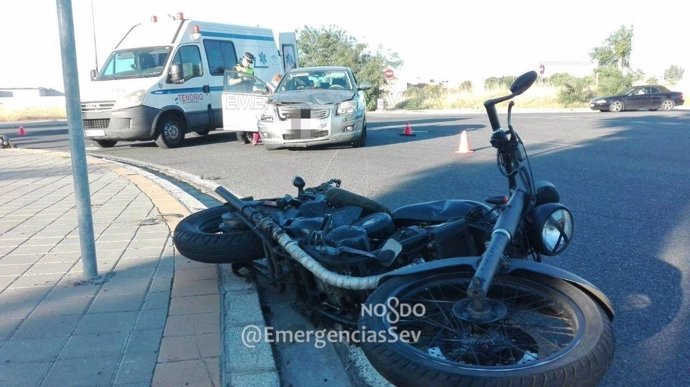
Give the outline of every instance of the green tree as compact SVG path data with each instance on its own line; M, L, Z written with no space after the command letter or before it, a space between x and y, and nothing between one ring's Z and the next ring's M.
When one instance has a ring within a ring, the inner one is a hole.
M648 77L645 81L646 84L655 85L659 84L659 79L654 76Z
M592 98L594 97L594 94L590 88L592 81L591 77L578 78L568 74L565 74L569 76L567 77L556 78L561 80L560 81L558 96L558 101L567 107L575 104L588 102Z
M383 73L386 68L397 68L403 64L397 53L385 51L380 46L373 54L366 44L359 42L344 30L334 26L315 28L306 26L298 32L299 59L301 66L341 66L350 67L359 82L368 81L373 85L366 93L368 110L375 110L377 101L386 83Z
M595 73L598 80L598 95L611 95L619 92L626 88L631 87L633 83L644 78L644 73L638 70L625 74L616 67L609 66L607 67L596 68Z
M630 58L632 50L633 26L626 27L624 24L621 28L609 36L604 42L604 46L595 47L590 53L590 57L596 62L598 67L607 67L612 66L622 71L626 69L630 69Z
M560 87L573 81L575 78L574 76L568 73L555 73L549 77L547 81L551 85L555 87Z
M684 73L684 69L675 65L673 65L664 71L663 77L665 81L671 85L674 85L683 78Z
M459 91L465 91L469 92L472 91L473 86L471 81L467 80L466 80L462 82L459 87Z

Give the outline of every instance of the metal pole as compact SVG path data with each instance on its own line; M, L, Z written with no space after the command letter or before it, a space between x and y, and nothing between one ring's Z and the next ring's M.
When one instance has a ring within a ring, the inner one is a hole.
M93 41L94 45L95 63L95 69L98 74L98 59L97 46L96 37L95 20L94 15L93 0L91 0L91 13L92 29Z
M65 89L67 118L68 118L70 148L78 219L78 225L84 275L86 280L92 280L98 277L93 224L85 147L83 126L80 107L80 99L72 9L71 0L56 0L58 15L63 75L63 81Z

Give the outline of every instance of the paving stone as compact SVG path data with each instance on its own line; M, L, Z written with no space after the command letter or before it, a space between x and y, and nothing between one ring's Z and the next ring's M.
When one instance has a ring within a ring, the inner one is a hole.
M218 286L218 280L215 279L211 280L206 280L191 282L179 282L175 281L173 284L172 293L172 297L183 297L201 295L210 295L219 293Z
M186 297L175 297L171 299L170 304L169 315L173 316L176 315L182 315L218 312L220 305L220 297L217 293L213 295L192 296Z
M197 334L219 332L220 317L218 313L208 313L206 314L202 314L175 316L168 316L167 322L165 327L164 336L181 336Z
M29 362L33 363L36 362L51 361L55 360L62 347L68 339L67 337L54 337L50 338L29 339L25 338L14 338L6 342L0 349L0 363L6 364L6 363Z
M146 296L142 310L153 309L160 309L162 308L168 310L170 303L170 292L149 292Z
M118 332L112 333L92 335L71 336L58 356L61 359L88 358L93 357L120 356L124 350L126 342L130 332Z
M96 297L88 311L90 313L118 312L119 311L136 311L140 310L143 303L145 293L142 290L137 293L116 293L100 292Z
M138 316L138 312L134 311L132 312L93 313L90 313L84 315L75 332L75 335L90 335L103 333L126 332L130 332L134 326L135 323Z
M33 338L62 337L65 336L70 336L76 327L82 316L77 315L64 315L60 316L29 316L21 325L15 334L16 337Z
M156 363L157 353L137 353L135 354L128 354L124 356L117 372L115 379L115 384L147 383L151 383Z
M139 314L139 318L135 324L135 329L148 329L165 328L168 311L167 309L151 309L149 310L144 310Z
M119 364L119 356L113 356L111 357L99 357L68 359L60 359L55 362L47 375L43 385L48 386L91 386L110 385L114 374Z
M57 298L49 298L42 300L33 313L34 316L55 315L82 315L92 302L94 297L86 296L81 296L79 297Z
M23 318L7 318L3 315L0 315L0 341L6 341L14 332L17 328L24 320Z
M7 387L38 387L41 383L41 381L48 371L52 364L48 362L43 362L39 363L33 363L29 366L24 363L5 363L0 366L0 386Z
M167 363L159 363L156 368L154 375L152 386L157 387L183 386L208 387L213 386L203 361L199 360L184 361Z
M125 354L146 353L159 353L159 350L163 335L163 328L155 329L135 330L131 332L131 335L125 349Z

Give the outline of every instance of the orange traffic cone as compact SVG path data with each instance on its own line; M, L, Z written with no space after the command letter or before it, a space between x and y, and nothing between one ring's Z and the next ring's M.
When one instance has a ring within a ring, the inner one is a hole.
M20 125L19 127L18 134L20 136L25 136L26 134L26 132L23 126Z
M409 122L407 122L404 128L404 132L400 135L405 136L415 136L415 135L412 130L412 128Z
M468 138L466 131L467 130L462 130L460 138L461 136L460 144L458 150L454 153L471 153L474 151L470 149Z

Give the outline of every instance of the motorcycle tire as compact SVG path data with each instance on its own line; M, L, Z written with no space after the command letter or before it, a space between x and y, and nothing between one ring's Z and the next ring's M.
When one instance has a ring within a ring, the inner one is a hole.
M495 321L476 323L459 312L467 309L458 300L467 300L465 290L473 273L455 271L393 278L375 290L365 302L358 329L376 333L377 340L363 341L363 351L374 367L387 379L398 386L595 386L612 363L615 344L611 322L594 300L574 285L555 278L539 276L495 276L488 297L502 301L506 315ZM396 312L388 308L386 312L370 313L376 305L387 305L394 297L400 304L425 303L424 297L428 298L424 317L420 319L400 317L401 308ZM394 326L398 335L404 330L424 332L417 342L397 340L387 331ZM561 326L542 325L543 320ZM554 353L548 353L550 344ZM564 338L567 342L558 344Z
M173 241L175 246L182 255L194 261L216 264L244 262L262 258L264 254L261 239L244 225L238 218L236 222L227 222L228 218L236 217L227 206L219 206L203 210L190 215L181 220L176 227L173 234ZM225 230L221 230L220 226L224 221L223 217L225 213Z

